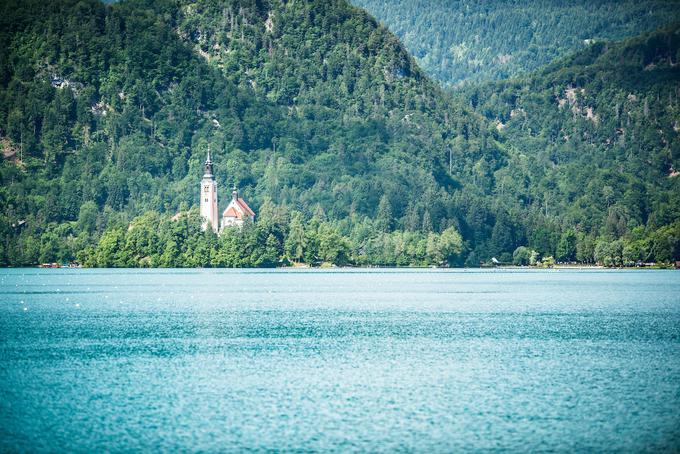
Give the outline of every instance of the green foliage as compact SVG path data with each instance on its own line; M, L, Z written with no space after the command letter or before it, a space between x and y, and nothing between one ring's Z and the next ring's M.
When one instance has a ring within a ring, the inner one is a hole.
M432 76L448 85L508 78L534 69L588 46L592 40L621 39L654 29L666 23L680 19L680 3L676 0L615 0L597 1L573 0L568 2L552 0L535 0L509 2L505 0L486 0L482 2L471 0L351 0L354 4L364 8L384 23L400 38L422 67Z
M543 268L550 268L554 267L555 263L555 259L551 256L546 256L548 257L543 257L543 258L540 263L539 266Z
M596 243L594 258L597 263L608 267L615 266L619 266L623 265L623 243L619 240L610 242L605 240L601 240Z
M363 246L355 242L366 224L350 226L347 234L342 233L342 223L322 221L315 217L305 222L299 212L294 212L290 218L261 219L254 223L247 223L241 228L226 228L218 238L211 230L202 232L197 212L193 210L171 219L154 212L149 212L132 220L126 230L117 226L106 230L94 248L85 249L79 258L85 266L98 267L273 267L283 265L287 259L314 266L325 264L338 265L364 265L371 264L413 266L445 266L456 265L463 250L462 238L454 228L450 227L440 234L406 233L396 232L388 234L380 231L376 225L369 224L370 255L367 255Z
M79 212L78 221L78 228L82 231L90 234L94 232L97 226L98 208L95 202L91 201L87 201L81 205Z
M530 249L529 264L543 256L579 262L642 260L669 262L678 258L676 224L680 218L678 110L677 26L619 44L595 44L529 78L469 88L452 96L427 78L394 36L361 10L339 0L324 2L132 0L108 6L94 0L8 1L0 6L0 234L0 264L16 266L76 260L88 266L278 266L286 263L412 266L478 265L494 256L509 262L520 246ZM196 208L202 161L209 147L213 154L221 201L228 197L225 189L236 183L258 214L256 223L217 235L201 232ZM622 248L614 254L605 246L620 241Z
M519 246L513 253L513 259L512 261L513 265L521 266L525 266L530 265L531 256L533 251L528 248L524 246Z
M3 230L2 264L33 264L55 253L36 244L50 225L77 221L77 232L86 233L83 248L95 246L103 232L116 227L127 228L130 220L146 212L173 213L196 204L196 186L205 152L211 147L220 189L237 183L258 213L268 199L277 206L293 207L307 219L320 212L326 221L380 216L380 231L407 230L438 233L461 224L451 193L484 161L485 179L500 164L502 151L483 120L445 94L422 73L395 37L366 14L342 1L297 3L220 1L128 1L106 6L94 0L61 0L50 3L11 0L3 4L0 32L0 142L9 155L1 164L3 222L8 225L26 220L23 228ZM347 246L332 229L322 225L285 246L289 260L347 262ZM159 240L163 251L152 261L145 255L121 258L101 257L108 263L148 266L173 266L184 260L206 261L185 255L176 234ZM214 263L236 264L235 254L209 258ZM444 149L455 142L455 165L450 166ZM260 238L270 248L283 237L278 233Z
M507 165L495 172L496 203L508 210L497 214L489 245L493 254L511 250L512 244L527 246L560 262L624 264L623 251L606 249L617 241L628 244L629 262L670 262L673 258L672 247L664 243L653 253L650 240L680 217L680 181L675 170L679 168L680 132L677 120L680 116L679 68L674 64L680 45L677 23L664 29L620 43L594 44L585 51L554 63L530 77L469 88L457 96L471 102L477 112L494 122L507 146ZM524 219L505 217L504 213L524 213Z
M124 267L128 265L129 261L125 244L125 234L123 230L119 228L115 228L105 232L102 236L100 240L94 256L94 264L99 267Z
M576 260L577 250L577 238L576 233L572 230L568 230L563 232L557 245L556 252L556 258L558 262L571 262Z
M534 266L538 265L539 263L540 254L536 251L531 251L529 258L529 265Z

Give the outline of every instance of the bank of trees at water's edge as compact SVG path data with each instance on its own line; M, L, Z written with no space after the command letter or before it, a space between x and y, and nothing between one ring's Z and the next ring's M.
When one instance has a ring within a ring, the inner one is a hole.
M77 263L87 267L271 267L295 265L384 266L483 266L453 226L439 233L431 231L389 231L381 218L351 218L341 221L328 220L321 212L306 220L300 212L286 210L266 202L256 222L245 224L243 228L225 229L219 236L210 230L203 232L196 208L171 216L150 211L126 223L117 213L99 214L94 206L84 205L77 221L52 225L36 242L33 235L27 234L8 251L22 266L46 262ZM652 232L636 229L624 238L595 237L568 230L548 240L546 249L537 248L541 242L518 246L513 254L503 253L498 255L501 264L550 266L556 262L612 266L632 266L641 263L671 264L680 251L680 221Z

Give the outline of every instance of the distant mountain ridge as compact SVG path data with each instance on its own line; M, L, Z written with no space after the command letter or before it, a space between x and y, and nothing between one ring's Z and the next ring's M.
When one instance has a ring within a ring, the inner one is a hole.
M537 0L523 1L493 0L489 1L457 0L453 1L435 0L352 0L353 4L364 8L388 26L403 42L427 73L444 84L454 86L467 82L481 82L512 77L525 73L582 49L592 42L606 40L620 40L651 31L680 18L680 0L599 0L595 1L577 0Z
M542 207L546 213L559 213L559 218L577 231L593 231L610 238L630 237L640 239L645 233L676 222L673 244L675 257L680 252L677 225L680 213L680 121L680 22L663 29L618 43L596 43L574 55L553 63L540 72L518 79L471 87L460 94L461 99L468 101L478 112L494 122L508 148L508 166L496 173L497 185L517 199L505 205ZM645 253L628 251L638 260L645 261ZM527 165L527 160L534 160L534 165Z

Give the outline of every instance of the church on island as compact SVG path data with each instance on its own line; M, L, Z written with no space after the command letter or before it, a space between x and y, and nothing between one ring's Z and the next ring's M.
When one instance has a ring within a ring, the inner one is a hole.
M235 185L232 190L232 199L222 214L221 220L219 217L217 194L217 185L213 173L213 163L209 151L204 166L204 174L201 181L200 198L200 214L203 220L202 229L206 230L209 226L214 232L219 233L226 227L241 227L247 218L254 222L255 214L245 201L244 199L239 197L237 189Z

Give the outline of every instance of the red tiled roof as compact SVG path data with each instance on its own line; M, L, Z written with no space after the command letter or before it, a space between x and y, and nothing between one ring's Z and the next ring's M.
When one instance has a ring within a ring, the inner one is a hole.
M229 207L223 212L223 217L234 217L238 219L242 219L242 214L239 212L233 207Z
M252 210L242 198L237 198L236 200L232 200L228 206L223 213L223 217L232 217L241 220L245 217L254 217L255 215L254 211Z
M247 204L242 198L238 198L237 201L245 213L246 213L251 216L254 216L255 214L254 212Z

